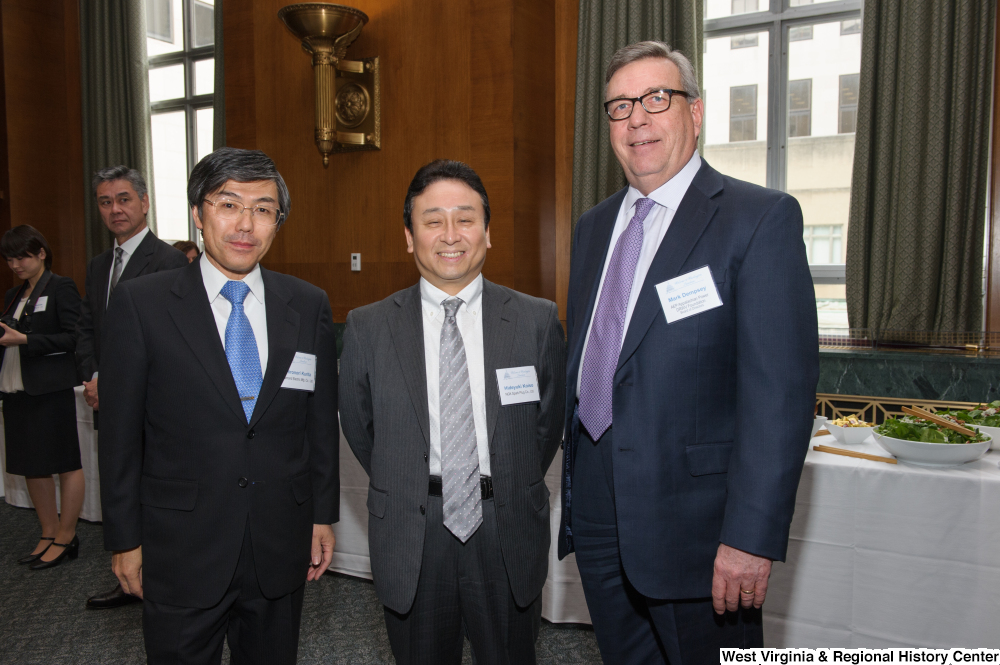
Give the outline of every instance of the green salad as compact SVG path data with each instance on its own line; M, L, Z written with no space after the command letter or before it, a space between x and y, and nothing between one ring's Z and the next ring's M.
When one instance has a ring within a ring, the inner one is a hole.
M980 443L988 440L987 436L975 429L976 437L967 437L955 431L916 417L908 415L898 419L889 417L885 422L873 429L878 434L898 439L931 443L963 444L970 443ZM946 417L940 412L934 415ZM954 417L948 418L955 421Z
M993 427L1000 427L1000 399L985 405L981 404L977 407L968 411L956 410L938 412L938 415L946 414L956 419L960 424Z

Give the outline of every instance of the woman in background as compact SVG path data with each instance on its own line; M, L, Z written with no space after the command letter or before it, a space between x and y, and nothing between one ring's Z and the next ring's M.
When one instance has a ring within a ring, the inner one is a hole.
M75 527L83 505L85 484L79 445L74 388L77 382L74 353L81 298L73 280L51 273L52 253L44 236L31 226L21 225L8 230L0 240L0 253L22 283L6 292L0 325L0 346L4 347L0 372L0 395L3 405L7 473L25 476L29 493L41 524L41 537L33 551L18 561L34 570L54 567L67 557L75 559L80 549ZM53 473L60 476L61 516L57 511Z
M191 241L178 241L172 244L174 247L186 255L190 264L200 256L200 254L197 244Z

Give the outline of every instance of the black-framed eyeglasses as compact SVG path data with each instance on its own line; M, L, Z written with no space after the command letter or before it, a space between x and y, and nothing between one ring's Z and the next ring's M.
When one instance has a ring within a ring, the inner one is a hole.
M668 89L661 89L644 94L636 98L618 98L607 101L603 105L608 117L612 120L623 120L629 118L633 111L635 102L639 102L647 113L654 114L667 111L671 107L672 96L679 95L685 98L690 98L689 93L680 90Z
M276 225L284 215L279 209L257 204L248 207L239 202L227 199L220 199L216 201L212 201L205 198L204 202L214 206L219 217L227 221L233 221L239 218L245 210L249 211L253 222L271 226Z

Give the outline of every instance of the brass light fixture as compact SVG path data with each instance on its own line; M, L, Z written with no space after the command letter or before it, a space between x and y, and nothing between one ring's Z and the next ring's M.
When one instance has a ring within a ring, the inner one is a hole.
M328 166L330 153L336 153L380 149L380 118L379 57L346 60L346 49L356 40L369 17L359 10L345 6L319 2L288 5L278 11L278 16L286 26L302 43L303 50L312 55L315 83L315 142L323 158L324 167Z

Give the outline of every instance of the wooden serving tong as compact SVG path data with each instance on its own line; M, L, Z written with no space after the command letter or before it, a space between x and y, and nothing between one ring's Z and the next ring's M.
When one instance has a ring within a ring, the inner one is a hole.
M917 417L950 429L968 437L972 437L976 436L976 432L943 418L923 409L916 407L907 407L903 406L902 411L906 414Z

